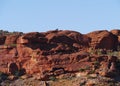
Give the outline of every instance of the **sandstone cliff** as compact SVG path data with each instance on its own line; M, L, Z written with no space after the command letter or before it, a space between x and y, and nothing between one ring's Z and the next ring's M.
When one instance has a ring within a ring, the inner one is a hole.
M118 48L120 44L120 30L114 30L110 31L104 30L91 32L87 34L83 34L75 31L63 30L52 30L54 31L42 32L32 32L23 34L19 34L1 35L0 38L0 71L7 74L11 75L15 75L17 71L18 72L22 75L26 74L30 74L33 76L42 80L48 80L51 76L60 77L65 77L62 75L65 75L70 74L75 76L79 75L79 73L83 71L88 74L94 72L92 73L98 74L102 76L111 77L118 75L119 75L120 71L120 65L118 55L119 57L119 50Z

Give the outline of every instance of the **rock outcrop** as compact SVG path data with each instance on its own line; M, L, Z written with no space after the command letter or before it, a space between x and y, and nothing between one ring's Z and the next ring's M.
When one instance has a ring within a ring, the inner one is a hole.
M40 79L44 80L49 79L50 76L59 76L65 74L80 72L85 71L86 73L90 73L94 71L94 73L97 73L104 76L113 76L108 73L120 74L119 73L119 67L118 69L119 63L118 58L114 56L105 55L91 54L91 51L89 51L90 48L99 49L105 49L105 51L110 50L117 50L117 47L119 43L118 37L119 39L119 32L113 31L110 32L105 30L92 32L84 35L78 32L66 30L65 31L61 30L54 30L56 31L41 32L43 33L35 32L28 33L21 35L17 35L1 36L0 39L0 71L9 74L14 74L18 71L24 70L24 73L21 74L29 74L36 75ZM96 52L99 53L101 52Z
M110 32L118 37L118 43L120 46L120 30L116 29L115 30L111 30Z
M92 32L87 34L87 36L91 38L91 42L90 46L96 49L103 49L116 50L118 45L118 37L113 34L112 33L107 31L108 30L100 30L102 31L98 31Z

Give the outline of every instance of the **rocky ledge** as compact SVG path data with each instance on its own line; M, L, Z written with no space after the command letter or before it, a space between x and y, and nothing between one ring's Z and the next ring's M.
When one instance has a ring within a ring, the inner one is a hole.
M120 53L120 30L114 30L110 31L104 30L91 32L87 34L82 34L78 32L74 31L64 30L52 30L54 31L42 32L33 32L22 34L14 34L4 35L4 34L0 36L0 80L2 84L5 80L17 80L20 76L22 79L26 79L30 77L42 81L46 81L65 78L76 77L86 76L90 75L98 77L104 77L114 79L118 76L120 75L120 57L119 59ZM116 80L119 82L119 79ZM92 85L87 85L90 86L94 86ZM77 85L75 86L79 86L81 85Z

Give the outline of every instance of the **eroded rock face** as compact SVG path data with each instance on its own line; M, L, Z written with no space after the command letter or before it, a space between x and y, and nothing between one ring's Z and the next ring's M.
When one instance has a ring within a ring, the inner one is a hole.
M19 70L17 64L15 63L11 63L9 64L8 65L8 69L9 67L8 72L10 72L12 74L14 74Z
M17 40L20 35L9 35L11 36L7 36L5 42L5 44L9 45L10 44L11 45L16 44Z
M91 38L91 45L90 43L91 47L92 47L96 49L101 49L99 48L105 49L116 50L118 45L118 37L114 35L106 30L100 30L102 31L98 31L92 32L87 34L87 36Z
M116 29L115 30L111 30L110 32L118 37L118 42L120 46L120 30Z
M14 60L16 59L12 57L12 55L4 53L6 55L0 55L0 71L5 73L9 73L7 74L11 73L8 71L9 69L8 65L13 62L17 62Z
M94 71L94 73L98 73L104 76L109 76L109 73L112 73L118 71L117 66L116 67L118 58L114 56L106 56L91 55L91 52L89 52L89 48L93 48L97 49L99 48L109 50L114 50L117 48L118 42L118 37L114 34L105 30L92 32L85 35L82 34L78 32L65 30L65 31L60 30L56 30L54 31L50 31L42 33L36 32L27 33L22 35L14 35L2 37L0 38L1 44L0 49L0 71L4 72L5 73L10 73L14 75L15 71L19 71L24 68L25 73L28 74L39 75L39 77L43 80L48 79L50 75L51 76L58 76L69 73L74 73L79 72L84 70L87 73L91 73L89 72Z
M39 43L43 43L47 42L47 38L46 40L44 36L45 36L45 35L41 33L37 32L30 32L32 33L28 33L23 36L23 39L29 40L27 41L32 44Z
M33 50L31 48L21 44L18 44L17 46L18 56L20 57L24 57L24 58L28 56L31 56L33 54Z
M118 29L114 29L116 30L111 30L110 32L115 35L118 36L120 36L120 30Z

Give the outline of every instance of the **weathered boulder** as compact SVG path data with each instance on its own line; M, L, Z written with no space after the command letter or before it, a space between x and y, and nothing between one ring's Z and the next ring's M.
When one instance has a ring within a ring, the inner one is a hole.
M73 40L66 35L61 34L63 35L59 34L53 33L50 34L49 34L45 37L47 38L49 43L59 43L68 44L68 45L73 43L75 41Z
M79 44L83 46L89 47L87 46L89 46L90 38L80 33L76 32L70 32L72 33L68 34L68 38L69 37Z
M115 30L111 30L110 32L115 35L118 36L120 36L120 30L118 29L113 29Z
M49 42L58 43L62 43L70 45L74 43L77 43L83 46L89 46L90 38L78 32L66 30L64 31L59 31L50 33L46 35L46 38L48 38Z
M30 32L32 33L28 33L23 35L18 38L17 43L17 47L18 55L21 57L31 56L32 55L34 50L37 49L42 49L48 46L46 46L47 40L44 36L44 34L36 32Z
M120 46L120 30L118 29L114 29L116 30L111 30L110 32L118 37L118 42Z
M25 44L29 43L27 39L23 39L24 36L20 36L17 40L17 44Z
M5 44L9 45L16 44L17 40L20 35L10 35L6 37Z
M118 37L114 35L106 30L103 30L99 31L95 31L87 34L87 36L91 38L91 42L90 46L96 49L105 49L116 50L118 45Z
M33 48L32 50L31 48L21 44L17 44L17 49L18 55L19 57L23 57L32 56L33 52Z
M44 36L44 34L37 32L33 32L25 34L24 33L23 39L26 39L30 42L29 43L35 44L36 43L43 43L47 42L47 40Z

